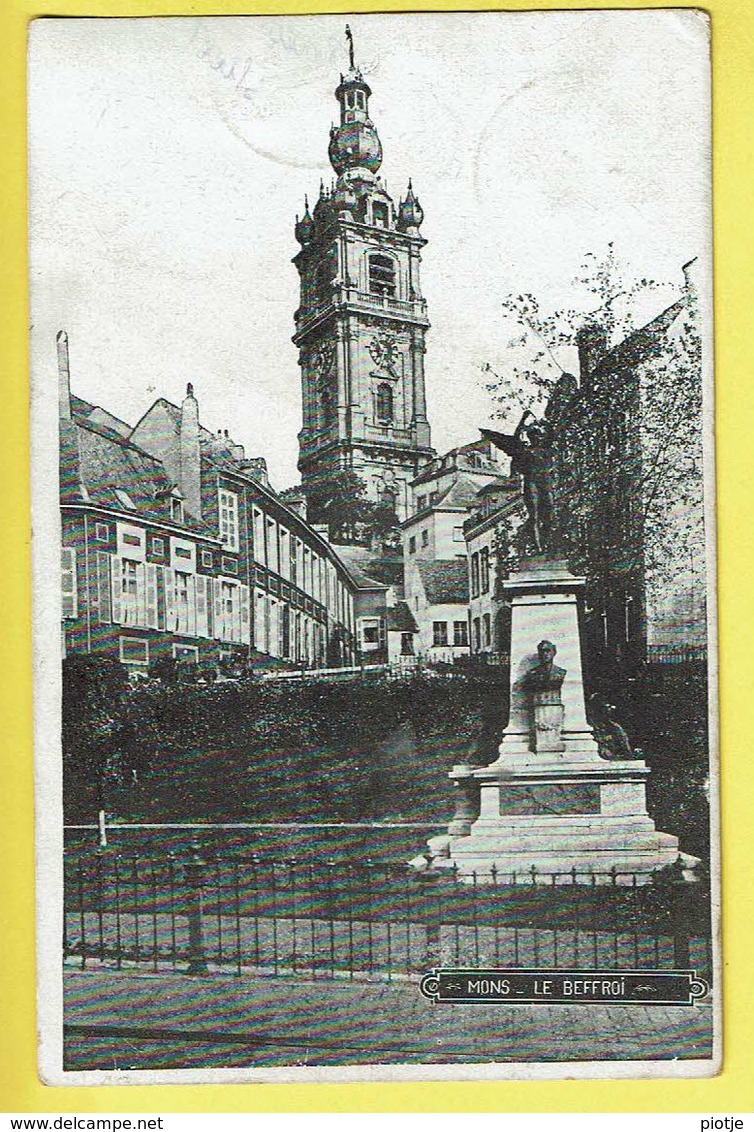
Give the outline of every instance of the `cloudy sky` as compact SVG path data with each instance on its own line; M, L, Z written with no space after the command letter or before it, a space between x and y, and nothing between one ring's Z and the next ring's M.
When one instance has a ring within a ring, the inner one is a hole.
M296 351L290 340L298 298L293 223L305 197L333 175L327 159L328 130L338 111L333 89L347 62L343 17L315 17L36 21L30 41L30 126L32 365L35 382L55 381L55 333L64 327L70 336L74 391L134 423L157 395L179 401L192 380L206 426L226 429L252 453L266 456L275 487L295 482L301 395ZM487 362L504 372L515 331L500 315L503 296L532 291L546 307L591 305L572 283L586 252L602 253L611 240L630 277L648 276L668 285L649 299L647 319L675 296L686 260L708 255L708 47L706 22L698 12L676 11L442 14L351 16L358 60L373 89L371 113L384 147L382 175L394 197L402 193L410 175L425 211L423 285L431 321L426 361L428 405L436 448L469 440L491 415L480 367Z

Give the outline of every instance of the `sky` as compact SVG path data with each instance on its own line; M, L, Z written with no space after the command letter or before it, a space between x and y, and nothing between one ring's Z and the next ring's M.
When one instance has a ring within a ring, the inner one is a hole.
M288 17L38 20L32 25L29 60L29 148L32 377L36 388L56 397L55 334L69 331L73 391L134 424L159 395L179 403L192 381L206 427L226 429L250 454L266 456L273 485L280 489L296 482L297 434L301 424L300 375L291 338L298 293L293 226L305 198L334 176L327 158L328 130L338 111L333 91L348 62L344 16ZM594 306L594 299L573 283L587 252L600 256L612 240L628 279L647 277L664 284L644 299L636 321L646 321L678 295L685 261L709 258L709 152L708 27L702 13L679 9L629 12L469 13L350 15L357 60L374 91L369 108L385 150L381 176L397 200L411 177L425 213L422 282L432 327L427 336L426 368L428 413L438 451L474 438L493 413L482 366L504 373L515 357L519 331L501 312L508 294L533 293L545 309ZM557 360L568 369L576 364L566 349Z

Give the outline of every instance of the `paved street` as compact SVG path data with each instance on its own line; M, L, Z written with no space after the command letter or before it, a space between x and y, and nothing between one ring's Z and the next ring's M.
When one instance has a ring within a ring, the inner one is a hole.
M65 970L66 1069L229 1067L485 1061L700 1058L710 1056L712 1015L708 1004L691 1007L627 1006L528 1006L432 1005L421 997L416 983L316 982L287 978L210 976L197 979L180 974Z

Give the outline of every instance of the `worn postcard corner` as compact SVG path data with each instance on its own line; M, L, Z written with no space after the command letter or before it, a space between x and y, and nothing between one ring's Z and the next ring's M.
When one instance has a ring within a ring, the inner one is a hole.
M656 10L34 21L28 34L39 1050L41 1078L48 1084L712 1076L721 1059L711 283L709 63L705 13Z

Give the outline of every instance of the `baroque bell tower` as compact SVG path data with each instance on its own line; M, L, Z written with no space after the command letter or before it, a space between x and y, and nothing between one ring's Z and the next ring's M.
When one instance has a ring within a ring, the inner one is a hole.
M330 129L329 158L338 179L327 189L323 183L311 214L307 199L303 216L296 219L295 234L301 248L294 260L300 276L300 301L293 340L299 350L303 399L303 426L299 436L299 468L304 488L334 468L350 467L364 480L369 498L392 503L400 520L407 518L408 484L433 454L427 417L424 369L425 333L429 326L419 278L421 251L426 242L419 234L424 215L410 181L405 198L396 206L377 175L382 162L382 144L368 113L371 91L354 61L353 38L346 27L351 65L335 91L340 110L340 123Z

